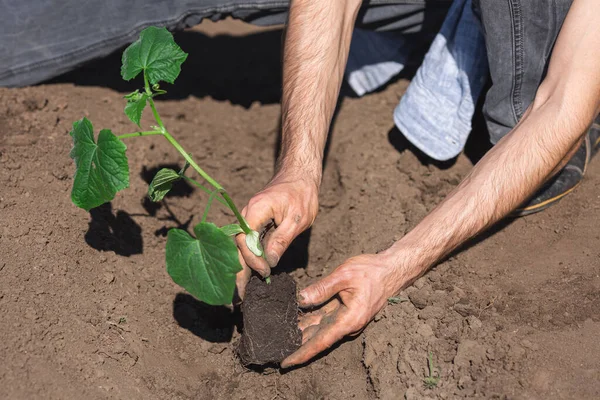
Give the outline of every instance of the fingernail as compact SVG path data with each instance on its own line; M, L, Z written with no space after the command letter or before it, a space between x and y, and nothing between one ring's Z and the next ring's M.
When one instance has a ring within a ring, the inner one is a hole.
M267 256L267 260L269 264L271 267L275 267L278 263L280 259L280 258L278 254L274 252L270 252Z
M306 298L305 295L304 295L300 292L297 297L298 297L298 301L300 304L304 304L306 302Z
M270 268L265 268L267 269L263 269L260 273L264 279L265 278L266 278L270 276L271 275L271 271Z

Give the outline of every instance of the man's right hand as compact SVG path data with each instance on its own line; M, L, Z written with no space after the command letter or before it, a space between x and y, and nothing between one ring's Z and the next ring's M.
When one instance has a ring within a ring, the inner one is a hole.
M276 227L265 236L263 245L266 259L254 255L247 247L244 234L237 235L236 240L240 255L240 259L243 269L238 275L237 280L238 294L243 297L245 286L251 275L251 268L266 278L271 272L271 267L275 267L283 254L293 240L301 233L310 227L315 220L318 210L318 184L314 178L300 177L296 174L292 175L281 172L276 174L267 186L253 197L242 211L243 215L252 229L261 232L269 223L274 222Z

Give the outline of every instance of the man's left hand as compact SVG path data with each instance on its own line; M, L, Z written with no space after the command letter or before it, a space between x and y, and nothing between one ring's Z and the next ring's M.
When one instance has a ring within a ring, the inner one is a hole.
M303 333L302 347L283 361L280 367L284 368L305 363L346 336L358 334L387 303L387 299L397 293L403 286L403 275L395 257L387 252L375 255L362 255L349 259L328 276L301 291L299 295L299 303L301 307L314 307L327 303L317 310L300 317L299 326Z

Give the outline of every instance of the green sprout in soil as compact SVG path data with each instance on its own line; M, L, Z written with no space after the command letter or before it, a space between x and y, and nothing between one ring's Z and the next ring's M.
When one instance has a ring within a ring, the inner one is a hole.
M436 388L438 384L440 379L439 374L439 370L436 370L433 363L433 355L430 350L428 353L428 367L429 375L423 379L424 385L426 389L432 389Z
M159 170L148 187L148 195L151 201L160 202L171 189L174 182L184 179L209 195L201 221L193 229L195 237L180 229L172 229L168 232L166 247L166 268L173 281L203 302L213 305L231 304L235 288L235 276L242 268L239 262L236 245L232 239L236 234L245 233L247 247L257 256L264 256L258 233L251 229L223 186L204 171L166 128L157 110L154 98L167 92L160 87L160 82L174 83L180 72L181 66L188 56L175 42L172 35L165 28L149 27L142 31L138 40L129 46L123 53L121 72L122 78L128 81L142 74L144 87L126 95L125 115L141 130L116 136L110 129L101 129L95 142L92 123L86 118L76 121L70 134L73 140L73 147L70 153L76 164L76 169L71 196L72 201L75 205L88 211L114 199L117 192L129 187L129 167L124 140L148 136L162 136L180 153L186 165L179 171L166 168ZM237 219L237 223L220 227L207 221L209 210L214 200L230 210ZM148 105L157 123L148 130L142 130L140 124L142 114ZM185 174L189 166L200 176L201 182Z
M400 297L391 297L387 299L388 303L388 304L393 305L402 303L408 301L408 299Z

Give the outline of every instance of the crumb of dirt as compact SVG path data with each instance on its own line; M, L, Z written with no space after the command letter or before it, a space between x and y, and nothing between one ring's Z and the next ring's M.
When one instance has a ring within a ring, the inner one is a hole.
M428 304L429 296L429 292L423 290L419 290L410 294L409 297L410 300L417 309L424 309Z
M244 328L238 352L243 365L262 365L280 362L300 347L302 340L302 334L297 324L298 314L298 305L296 297L296 285L293 279L287 274L280 274L271 277L270 285L258 277L253 277L247 285L245 298L242 304L243 322Z
M486 356L486 351L484 347L476 341L467 339L461 342L458 347L456 355L454 359L454 365L461 369L467 369L472 365L478 365L482 363Z

